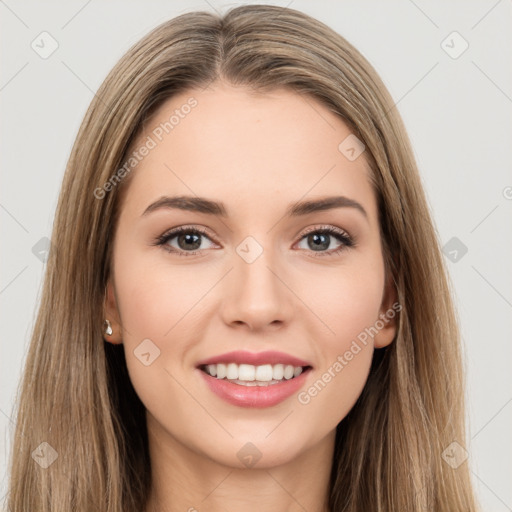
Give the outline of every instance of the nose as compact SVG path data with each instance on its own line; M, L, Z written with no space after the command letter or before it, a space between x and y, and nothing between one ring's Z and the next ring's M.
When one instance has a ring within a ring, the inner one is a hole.
M293 310L293 294L287 286L285 273L277 263L275 258L271 257L270 250L264 250L256 260L251 262L246 261L235 252L234 257L233 269L225 281L224 299L222 307L222 315L225 323L234 327L244 327L250 331L273 330L289 323Z

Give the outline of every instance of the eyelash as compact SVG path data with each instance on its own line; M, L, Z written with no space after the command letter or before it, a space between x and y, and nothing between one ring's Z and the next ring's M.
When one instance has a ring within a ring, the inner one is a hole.
M344 231L330 226L322 226L309 229L301 235L299 242L310 234L314 233L331 235L343 244L339 248L328 251L310 251L315 253L313 257L321 257L337 255L348 248L352 248L356 246L354 238ZM168 241L183 233L199 234L211 239L206 230L197 226L181 226L168 231L156 238L152 245L160 246L165 250L170 253L185 257L197 255L202 250L194 251L179 251L166 245Z

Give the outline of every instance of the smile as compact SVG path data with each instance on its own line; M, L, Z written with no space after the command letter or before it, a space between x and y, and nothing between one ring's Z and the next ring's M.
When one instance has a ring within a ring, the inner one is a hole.
M264 408L274 406L297 394L304 385L312 369L310 366L304 367L298 367L278 365L264 365L257 367L252 366L255 376L268 379L272 370L272 378L268 380L241 380L239 373L241 367L242 377L253 373L252 369L244 369L244 364L238 365L226 364L211 365L209 371L206 367L196 369L206 384L209 391L229 404L246 408ZM220 371L221 375L225 366L226 377L221 378L218 373L214 376L208 372ZM237 374L236 379L228 379L228 370L233 375ZM283 377L279 379L273 379L275 370L278 377L283 372ZM257 375L258 368L263 368ZM292 377L286 378L293 371Z
M258 366L247 364L228 363L228 364L219 363L206 365L200 368L209 375L218 379L225 379L235 384L249 386L263 386L274 385L286 380L290 380L299 376L306 367L280 364L271 365L267 364Z

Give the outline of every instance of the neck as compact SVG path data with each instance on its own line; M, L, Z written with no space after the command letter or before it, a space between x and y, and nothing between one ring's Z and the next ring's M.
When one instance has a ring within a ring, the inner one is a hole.
M151 462L152 484L145 512L197 512L201 510L212 512L224 512L228 510L244 510L244 512L263 512L281 510L292 512L329 512L328 505L329 486L335 435L334 431L292 460L287 460L280 464L266 467L241 468L224 465L187 447L156 423L155 419L148 415L148 437Z

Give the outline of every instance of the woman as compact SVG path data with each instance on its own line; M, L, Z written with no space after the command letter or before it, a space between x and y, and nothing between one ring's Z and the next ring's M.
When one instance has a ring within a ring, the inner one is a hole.
M321 23L297 11L281 7L252 5L234 8L222 17L203 12L184 14L155 28L119 61L100 88L85 117L68 163L57 210L42 301L27 360L20 398L8 503L11 511L131 511L220 510L399 511L477 511L466 462L448 463L465 445L463 389L458 330L440 250L408 138L394 103L371 65L346 40Z

